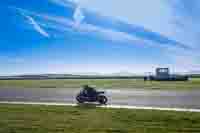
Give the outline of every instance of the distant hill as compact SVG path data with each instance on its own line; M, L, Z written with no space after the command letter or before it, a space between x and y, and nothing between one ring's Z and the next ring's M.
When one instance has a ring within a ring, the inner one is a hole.
M136 74L130 72L122 71L121 72L109 74L112 76L135 76Z
M107 75L95 74L97 75L92 74L88 75L84 74L86 75L80 74L81 75L75 74L46 74L30 75L23 75L7 76L0 76L0 80L23 80L30 79L34 80L35 78L35 80L40 79L40 80L45 79L124 79L139 78L143 78L143 76L135 76L131 74L132 75L128 74L130 75L120 74L116 73L116 74Z

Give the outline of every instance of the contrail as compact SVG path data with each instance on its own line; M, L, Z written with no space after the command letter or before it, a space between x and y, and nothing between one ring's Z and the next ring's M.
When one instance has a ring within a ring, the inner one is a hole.
M28 23L32 25L35 30L43 36L46 37L50 37L50 35L38 24L34 18L29 15L26 14L29 14L29 11L19 8L13 7L9 7L15 9L18 11L19 11L20 14L28 20Z

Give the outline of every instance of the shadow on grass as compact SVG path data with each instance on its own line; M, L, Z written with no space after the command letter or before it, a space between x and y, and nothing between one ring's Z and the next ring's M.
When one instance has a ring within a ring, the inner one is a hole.
M89 103L79 103L78 105L77 103L77 108L84 109L95 109L99 106L101 106L101 104Z

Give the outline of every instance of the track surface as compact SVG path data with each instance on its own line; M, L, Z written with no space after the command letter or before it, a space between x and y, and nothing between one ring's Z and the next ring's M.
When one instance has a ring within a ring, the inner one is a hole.
M110 89L105 89L106 91L106 95L109 99L109 103L107 104L118 105L139 106L145 106L171 108L187 108L200 109L200 92L199 90L187 91L183 91L155 90L133 89L124 89L120 90ZM40 88L32 89L28 88L26 89L22 89L20 88L16 89L12 88L8 88L4 89L5 88L0 88L0 101L13 101L34 102L46 102L67 103L76 103L75 98L76 94L78 93L80 89L74 89L58 88L60 89L54 88L48 88L38 89Z
M159 90L155 90L133 89L123 89L119 90L115 89L105 89L106 91L106 96L108 97L109 101L108 105L115 105L145 107L151 107L172 108L177 108L196 109L200 109L200 90L184 91ZM23 89L19 88L19 89L10 88L3 89L5 88L0 88L0 100L1 102L6 101L36 102L41 102L68 103L76 103L75 98L76 94L78 93L80 89L76 89L56 88L48 88L38 89L40 88L30 89L31 88Z

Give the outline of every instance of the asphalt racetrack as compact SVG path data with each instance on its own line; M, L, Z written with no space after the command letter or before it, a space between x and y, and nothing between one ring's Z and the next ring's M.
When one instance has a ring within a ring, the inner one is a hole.
M157 90L137 89L105 89L105 94L108 98L108 105L118 105L144 107L150 107L171 108L177 108L196 109L200 109L200 90L186 90L182 91L168 90ZM75 89L63 88L45 88L41 89L37 88L33 89L28 88L24 89L20 88L0 88L0 102L8 101L11 102L16 102L14 101L23 102L45 102L49 103L53 102L60 103L64 103L75 104L76 102L75 98L77 93L81 90L79 88Z

